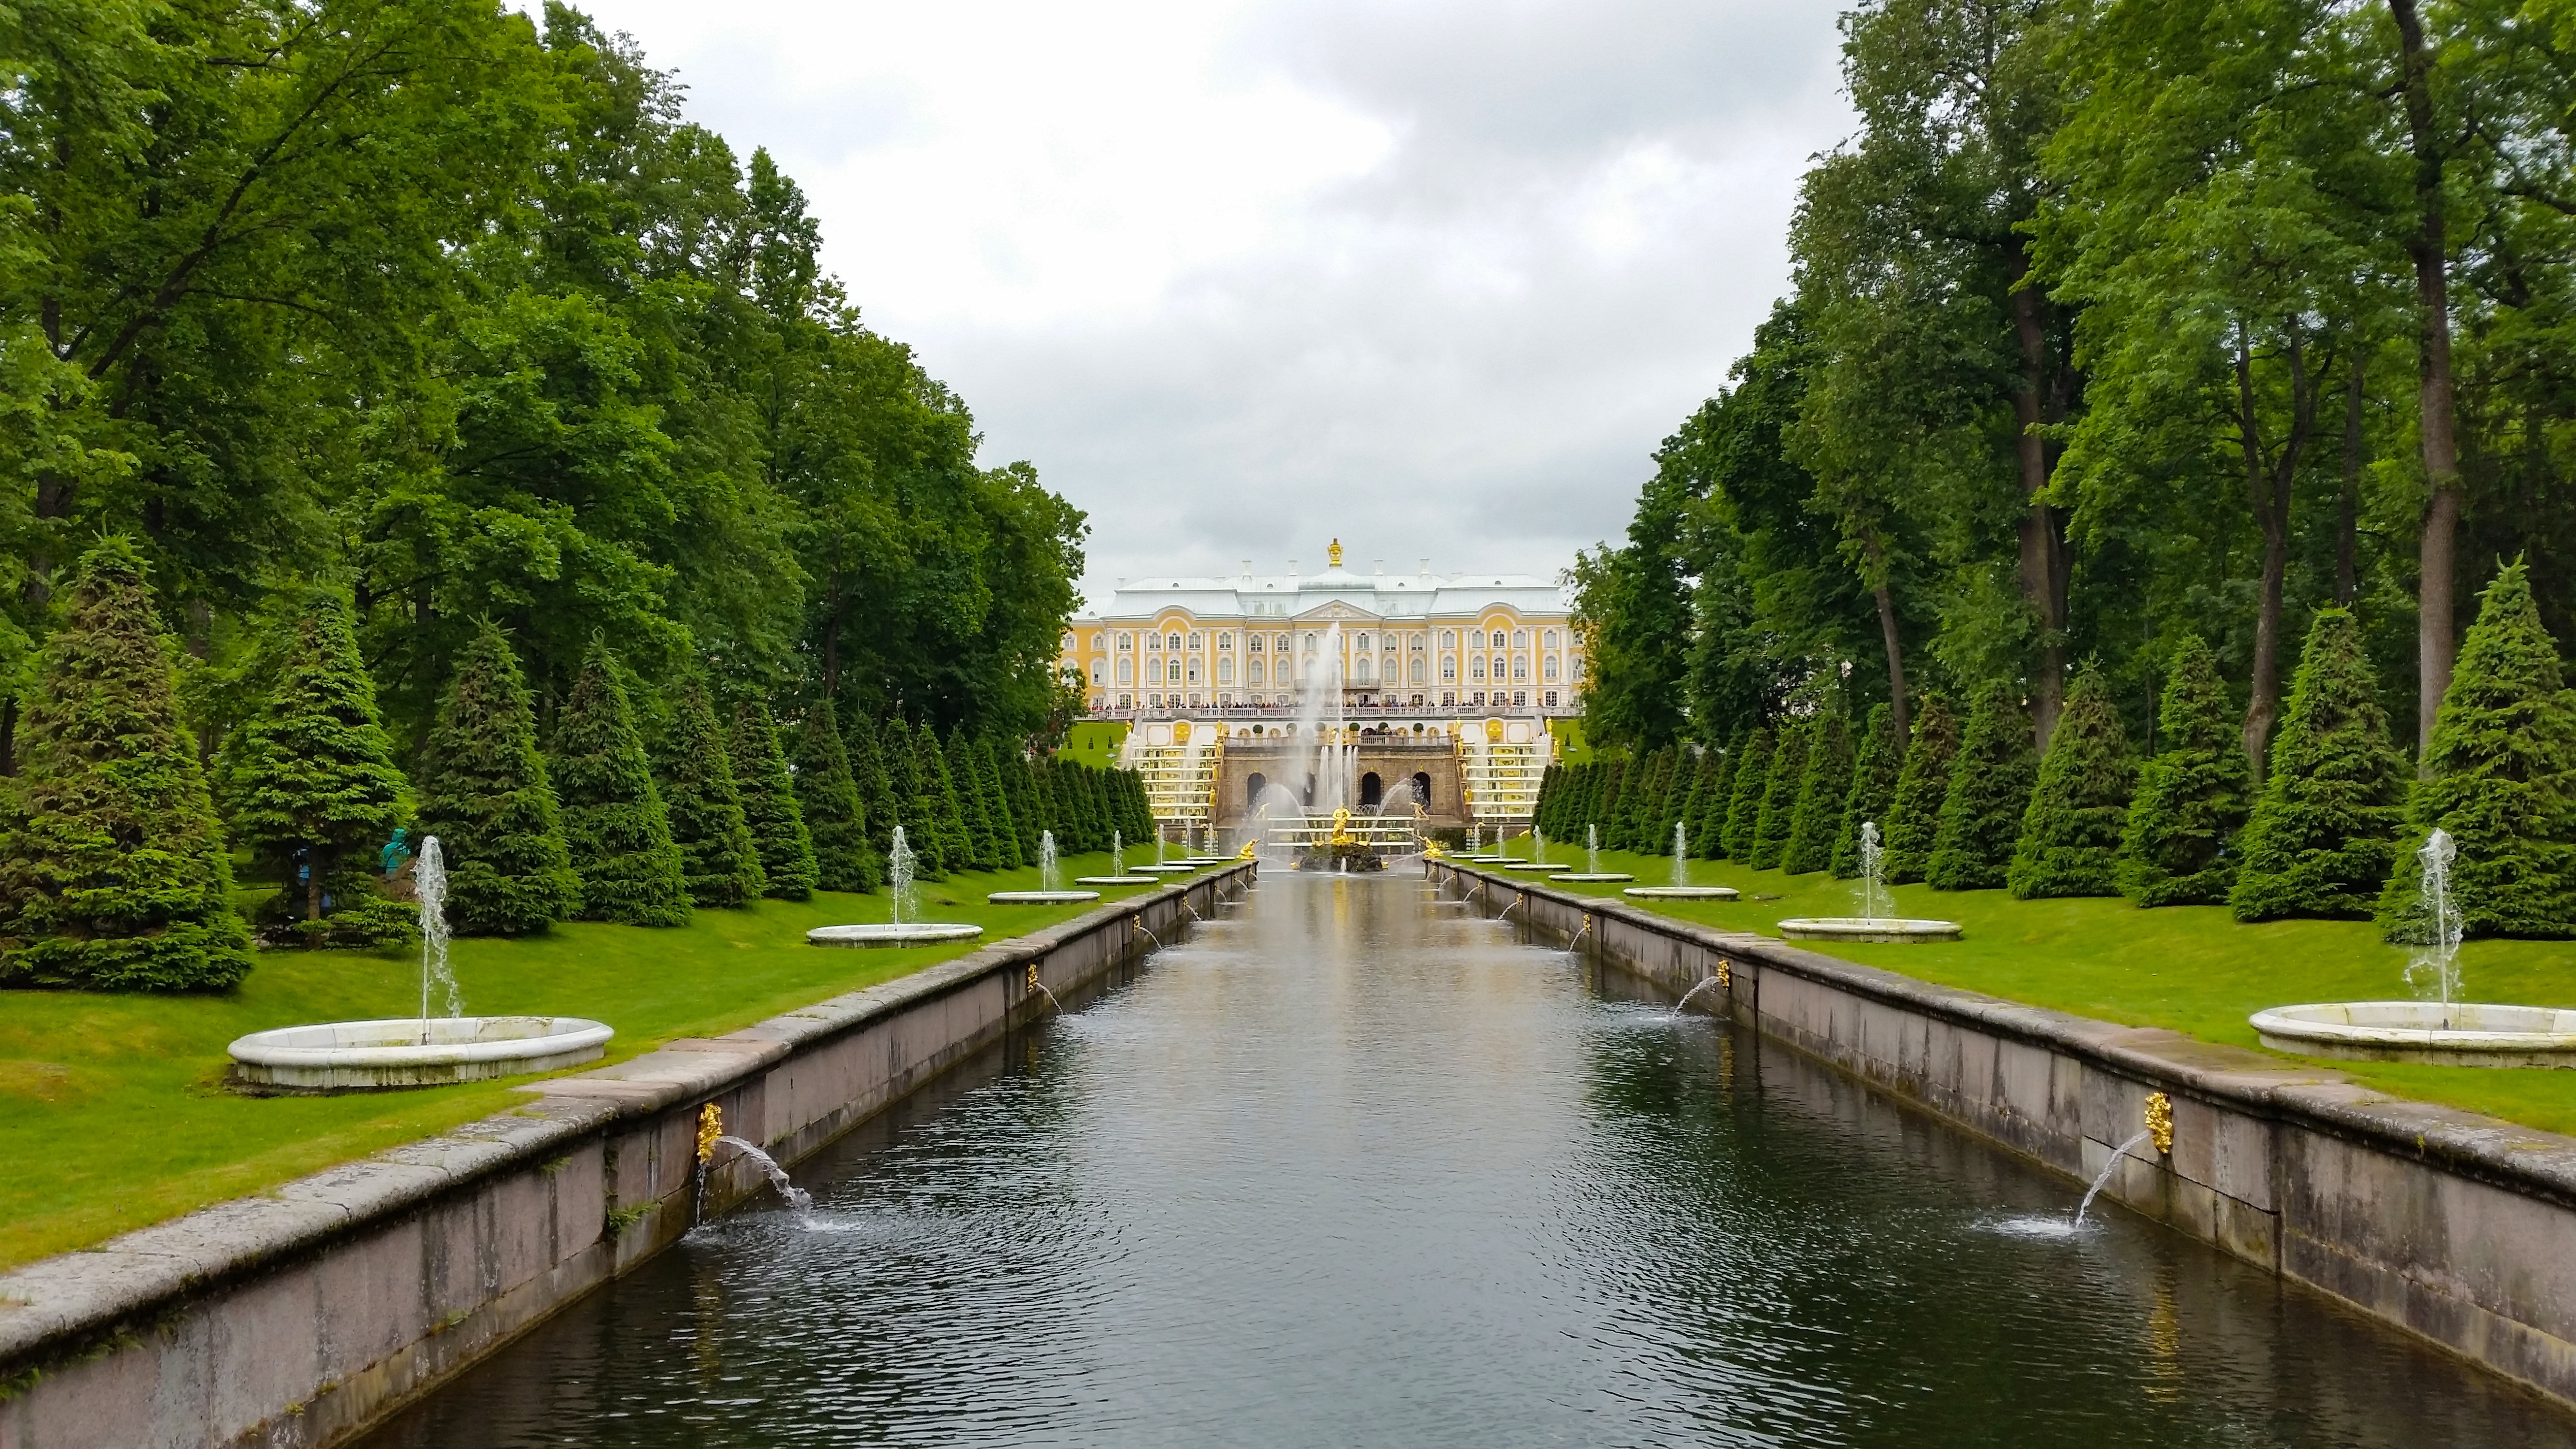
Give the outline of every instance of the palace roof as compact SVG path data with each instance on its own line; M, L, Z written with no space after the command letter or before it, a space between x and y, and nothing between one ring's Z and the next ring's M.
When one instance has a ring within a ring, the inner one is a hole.
M1113 594L1088 599L1084 621L1145 620L1175 607L1202 618L1266 617L1287 620L1337 602L1381 618L1468 617L1497 604L1530 615L1564 614L1572 606L1568 588L1529 574L1357 574L1335 565L1315 574L1239 575L1228 577L1166 577L1123 580Z

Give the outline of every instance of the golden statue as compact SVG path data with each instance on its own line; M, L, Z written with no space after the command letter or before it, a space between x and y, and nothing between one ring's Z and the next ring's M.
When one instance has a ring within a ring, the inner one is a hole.
M1336 537L1331 543L1328 550L1329 566L1335 568L1341 567L1343 560L1343 549Z
M1355 844L1356 840L1348 831L1351 814L1350 809L1337 807L1333 814L1332 832L1328 843L1334 845Z

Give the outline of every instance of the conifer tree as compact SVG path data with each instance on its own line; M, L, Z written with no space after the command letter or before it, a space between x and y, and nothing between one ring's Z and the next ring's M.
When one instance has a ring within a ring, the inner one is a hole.
M515 935L539 931L578 912L582 896L561 825L560 808L538 746L532 702L514 650L498 627L486 619L466 646L428 741L420 784L422 833L440 839L448 882L445 918L458 935Z
M1155 821L1150 798L1144 786L1142 777L1137 771L1122 769L1116 771L1122 782L1132 816L1138 828L1149 835L1155 830Z
M1560 787L1564 778L1564 766L1552 763L1544 767L1533 813L1533 827L1543 832L1552 832L1553 812L1559 801Z
M1673 766L1672 748L1664 747L1648 753L1643 759L1637 787L1626 791L1616 830L1605 830L1604 845L1638 854L1650 850L1647 837L1651 834Z
M2560 939L2576 934L2576 697L2565 688L2557 645L2545 629L2531 592L2527 566L2517 559L2493 580L2464 642L2425 753L2425 774L2412 789L2407 833L2379 901L2378 920L2390 940L2411 941L2423 936L2416 852L2435 827L2453 840L2452 889L2470 935Z
M18 765L0 857L0 984L129 991L218 991L235 986L252 967L247 930L231 906L229 862L193 738L177 712L176 677L135 546L112 536L89 549L72 580L70 614L44 645L16 733Z
M933 726L925 719L915 727L915 743L931 828L937 833L945 873L977 869L975 849L958 784Z
M1033 858L1033 851L1024 855L1021 844L1020 828L1013 811L1002 768L993 743L988 739L978 738L970 746L977 774L978 788L994 831L999 869L1014 870Z
M1952 768L1925 880L1937 890L1990 889L2004 884L2037 773L2031 725L2013 688L1999 683L1983 691L1971 712Z
M1838 703L1811 726L1813 737L1783 853L1782 868L1786 874L1805 874L1826 869L1831 864L1833 844L1852 782L1853 757L1847 717Z
M969 869L988 872L1000 869L1000 844L988 801L984 796L970 744L961 725L953 726L943 752L943 760L956 796Z
M1791 721L1783 724L1772 757L1752 835L1749 864L1758 870L1780 867L1794 820L1798 792L1804 781L1806 761L1815 728L1813 719Z
M1725 828L1740 760L1747 750L1750 734L1740 731L1735 740L1722 750L1712 752L1711 775L1700 796L1690 830L1693 856L1702 859L1722 859L1726 855Z
M1041 833L1046 829L1044 808L1031 763L1019 748L1005 745L1001 750L1001 761L1012 796L1014 819L1021 832L1024 863L1033 865L1039 860Z
M548 769L560 803L568 855L580 880L581 918L664 928L687 924L691 914L683 856L672 837L667 811L658 790L618 664L602 639L594 638L572 691L556 722Z
M762 865L763 894L774 899L808 900L820 876L813 843L798 801L794 779L784 755L773 715L766 704L754 701L738 707L729 741L731 762L748 829Z
M2226 903L2239 860L2233 845L2250 806L2246 762L2239 731L2229 718L2228 701L2214 655L2198 635L2188 635L2177 646L2160 700L2156 736L2160 751L2142 765L2124 833L2117 878L2121 893L2141 907Z
M2238 920L2255 921L2286 917L2367 918L2389 874L2405 809L2408 772L2405 759L2390 741L2387 719L2378 702L2358 626L2349 611L2331 607L2317 612L2304 645L2283 719L2272 741L2265 780L2240 836L2239 864L2229 901Z
M1646 797L1632 819L1629 849L1640 854L1653 855L1669 852L1671 807L1676 804L1676 787L1686 788L1687 770L1692 760L1686 748L1677 743L1658 752L1661 757Z
M1758 727L1751 731L1736 764L1723 831L1723 856L1739 862L1749 862L1752 855L1755 832L1776 746L1771 730Z
M1713 748L1684 752L1683 763L1677 770L1674 787L1668 796L1659 834L1668 849L1676 827L1683 833L1685 852L1692 848L1692 828L1700 801L1719 751Z
M1851 786L1844 799L1830 864L1831 873L1838 879L1856 879L1862 874L1861 827L1865 822L1878 824L1883 852L1886 834L1904 761L1905 743L1896 733L1892 705L1873 705L1856 746Z
M916 877L928 881L944 875L935 827L931 825L920 776L919 753L913 733L899 714L890 715L880 726L879 740L888 777L893 817L888 829L890 859L892 830L901 828L915 860Z
M1114 844L1135 845L1136 841L1108 811L1100 780L1102 772L1086 765L1075 763L1069 766L1069 778L1085 838L1092 842L1091 850L1108 849Z
M373 682L358 652L346 597L335 589L312 591L282 652L276 685L230 742L233 835L268 873L289 883L260 912L273 937L288 933L308 945L376 946L417 939L417 912L384 896L375 852L407 816L406 787L379 719Z
M1605 846L1610 831L1615 823L1622 796L1629 783L1629 777L1641 768L1633 757L1612 758L1603 763L1600 794L1586 818L1569 834L1574 843L1586 844L1595 828L1601 832Z
M1077 853L1089 850L1071 815L1063 763L1049 756L1036 764L1036 778L1043 812L1044 828L1055 833L1060 853Z
M883 880L884 863L891 850L891 830L903 818L876 727L864 712L855 712L843 734L850 775L864 813L866 847L876 862L869 877L872 882Z
M809 706L795 736L794 781L797 802L810 837L816 865L816 886L828 891L863 892L874 889L882 880L882 863L870 844L866 811L831 700L826 695Z
M1915 713L1911 740L1899 773L1894 801L1882 830L1885 876L1889 883L1921 882L1925 877L1936 842L1942 811L1960 741L1959 726L1946 701L1940 695L1927 695Z
M756 841L752 837L732 769L730 748L702 681L693 677L683 683L672 699L672 717L657 760L657 774L674 842L681 852L688 895L697 906L717 908L743 907L761 895L766 886Z
M2079 671L2063 701L2061 713L2024 812L2022 826L2007 874L2007 885L2016 899L2117 895L2116 868L2129 809L2134 772L2124 728L2099 671L2089 665Z

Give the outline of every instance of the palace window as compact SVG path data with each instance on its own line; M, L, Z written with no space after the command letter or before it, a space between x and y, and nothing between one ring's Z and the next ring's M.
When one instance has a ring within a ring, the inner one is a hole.
M1512 702L1515 707L1527 707L1528 697L1526 691L1513 691Z
M1290 652L1290 638L1288 634L1282 633L1275 637L1273 646L1274 652L1284 654Z
M1305 636L1305 652L1310 655L1316 652L1317 646L1317 635L1309 631Z
M1355 660L1355 682L1365 684L1374 683L1373 663L1368 656L1362 655Z
M1381 679L1390 684L1401 682L1402 676L1399 659L1394 654L1387 654L1381 662Z
M1134 667L1133 659L1120 658L1116 664L1117 682L1122 685L1132 684Z
M1259 653L1264 651L1265 643L1264 637L1256 634L1248 636L1248 648L1250 652Z
M1557 630L1551 629L1543 632L1543 648L1552 651L1558 647Z
M1216 670L1217 682L1221 685L1230 685L1234 682L1235 670L1233 660L1229 657L1220 656Z
M1233 649L1233 636L1229 633L1220 633L1217 637L1217 646L1220 651L1229 651Z
M1441 677L1444 682L1454 682L1457 678L1457 665L1455 657L1450 655L1443 655L1441 662Z
M1123 693L1118 696L1118 708L1133 708L1134 695L1127 693Z
M1446 650L1455 648L1457 640L1455 631L1444 630L1441 634L1441 649Z
M1191 683L1201 683L1201 661L1195 658L1188 660L1188 678Z
M1584 656L1578 653L1571 656L1569 677L1570 681L1579 682L1584 679Z
M1203 637L1199 632L1192 632L1188 637L1188 647L1193 651L1198 650L1202 647Z
M1524 681L1529 678L1528 657L1524 654L1515 654L1512 659L1513 679Z
M1100 652L1106 650L1106 636L1099 632L1094 632L1090 638L1090 649L1095 652Z
M1252 659L1247 662L1245 677L1247 683L1257 685L1265 683L1265 665L1261 659Z
M1167 649L1176 651L1182 648L1182 637L1177 633L1168 635Z
M1369 652L1371 648L1370 637L1368 633L1360 633L1355 636L1354 649L1359 652L1364 653Z
M1419 686L1428 682L1428 663L1426 657L1415 657L1411 663L1411 682Z
M1166 667L1166 677L1169 682L1177 683L1182 680L1182 665L1180 660L1176 658L1169 661Z
M1453 692L1444 692L1441 696L1441 703L1443 707L1455 707L1457 703L1457 695Z
M1491 647L1497 649L1505 648L1506 636L1503 630L1497 629L1492 631L1491 638Z
M1484 691L1475 691L1471 697L1471 705L1478 707L1485 705L1486 697Z
M1528 630L1514 630L1512 636L1511 647L1517 650L1528 648Z
M1557 707L1559 703L1559 695L1557 691L1552 690L1544 692L1544 706L1552 708Z
M1061 652L1070 653L1075 652L1077 641L1075 635L1068 631L1062 636Z
M1471 659L1470 678L1480 681L1486 677L1486 665L1483 656L1473 656Z
M1091 683L1096 686L1106 683L1104 676L1105 665L1103 661L1094 660L1090 667Z
M1122 632L1117 635L1117 648L1121 651L1129 651L1133 649L1134 643L1134 636L1130 633Z
M1541 662L1543 680L1554 682L1560 678L1559 660L1553 655L1545 655Z
M1425 636L1419 632L1408 635L1408 646L1410 651L1418 653L1425 651Z

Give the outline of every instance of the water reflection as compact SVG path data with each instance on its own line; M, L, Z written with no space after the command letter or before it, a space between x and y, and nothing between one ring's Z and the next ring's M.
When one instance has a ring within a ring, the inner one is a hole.
M2064 1234L2073 1190L1789 1054L1648 1000L1497 923L1425 908L1418 878L1318 878L1273 872L1250 905L1197 929L1140 976L797 1170L817 1199L812 1229L770 1210L725 1220L562 1316L369 1440L374 1449L514 1446L1659 1444L2205 1446L2576 1444L2556 1410L2357 1317L2115 1210Z

